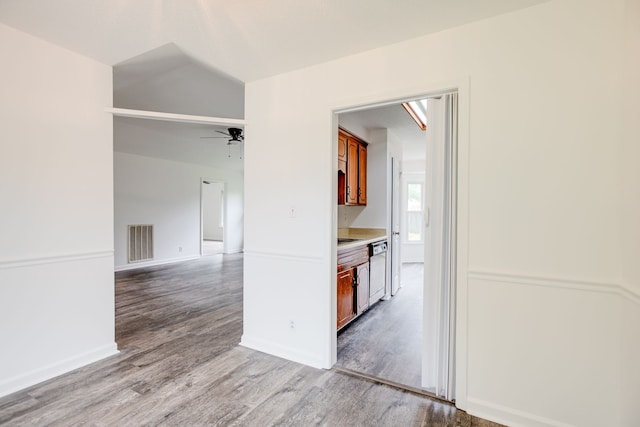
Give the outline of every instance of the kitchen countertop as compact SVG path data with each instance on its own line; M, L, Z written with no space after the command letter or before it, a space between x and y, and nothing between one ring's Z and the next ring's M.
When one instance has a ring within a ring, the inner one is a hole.
M367 228L345 228L341 229L338 229L338 238L343 238L356 239L356 241L340 243L336 246L338 250L348 249L362 245L368 245L368 244L387 239L386 229Z

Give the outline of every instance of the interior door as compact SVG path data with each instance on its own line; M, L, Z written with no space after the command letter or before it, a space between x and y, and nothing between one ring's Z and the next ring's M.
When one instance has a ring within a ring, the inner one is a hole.
M457 158L457 93L448 93L437 99L430 100L427 118L432 124L426 135L426 174L427 188L425 201L430 208L430 218L425 237L425 264L430 268L425 268L425 285L423 297L423 366L422 387L434 391L436 395L449 400L454 399L455 339L456 264Z
M391 214L392 233L391 240L391 296L395 295L400 287L401 258L400 253L401 248L400 241L400 169L399 162L395 157L391 157L391 201L392 205Z

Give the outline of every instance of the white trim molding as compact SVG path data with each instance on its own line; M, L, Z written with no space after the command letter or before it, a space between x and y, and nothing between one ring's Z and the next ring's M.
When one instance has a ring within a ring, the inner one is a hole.
M302 256L295 254L281 252L265 251L249 251L245 250L244 253L245 257L249 257L277 259L291 261L305 262L320 263L324 263L328 260L324 257L314 256Z
M0 382L0 397L10 394L74 370L114 355L119 354L116 343L114 342L84 353L55 363Z
M254 350L277 356L284 359L310 366L315 368L322 369L326 368L322 360L314 354L306 352L302 352L295 349L283 346L257 337L253 337L243 334L239 345Z
M0 270L14 268L19 268L36 266L49 264L71 262L102 258L113 257L115 251L111 250L104 250L102 251L82 252L78 253L55 255L43 257L37 257L20 259L6 260L0 260Z
M568 289L582 291L615 294L630 300L640 305L640 293L622 285L610 283L605 283L582 281L578 280L553 278L549 277L520 275L496 272L491 272L475 270L469 270L468 275L469 280L489 281L507 283L519 285L534 286Z
M128 117L142 119L179 122L184 123L229 126L242 126L246 124L245 119L237 119L203 116L180 114L138 110L120 108L106 107L105 111L112 114L117 117Z
M183 257L167 259L150 261L141 262L137 262L123 265L115 266L114 271L116 272L123 271L132 270L162 265L175 263L193 260L202 258L200 254L196 255Z
M513 426L537 426L541 427L545 426L568 427L572 425L555 420L539 416L523 411L518 410L471 397L467 397L468 412L481 418L489 419L502 424ZM505 418L504 414L508 414L508 418Z

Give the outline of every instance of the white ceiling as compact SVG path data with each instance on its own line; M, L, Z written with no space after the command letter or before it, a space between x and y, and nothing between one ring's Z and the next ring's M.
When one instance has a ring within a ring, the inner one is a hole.
M0 22L4 23L114 67L114 107L236 118L244 117L244 87L243 83L408 39L541 3L546 0L193 0L0 0ZM136 119L115 118L114 123L114 150L123 152L218 167L242 168L242 162L228 158L224 139L203 140L198 137L213 132L216 128ZM424 158L424 135L411 120L401 106L397 105L350 113L350 119L358 121L366 129L386 128L403 142L404 158Z
M114 122L114 151L201 165L219 169L242 170L244 162L240 159L241 147L235 144L230 147L227 145L228 139L215 130L227 131L226 127L159 121L120 117L115 117ZM221 136L224 138L208 139L200 138L207 136Z
M190 57L241 81L246 82L330 60L538 4L548 0L255 0L0 0L0 21L109 65L114 65L172 42Z
M339 119L340 123L347 125L347 131L350 123L356 124L368 132L378 129L386 129L402 144L403 156L403 160L417 160L424 159L426 154L426 135L400 104L394 104L385 106L366 109L340 114Z
M190 58L174 44L167 44L118 64L113 67L113 84L114 92L113 101L115 107L132 109L239 119L244 118L244 84Z

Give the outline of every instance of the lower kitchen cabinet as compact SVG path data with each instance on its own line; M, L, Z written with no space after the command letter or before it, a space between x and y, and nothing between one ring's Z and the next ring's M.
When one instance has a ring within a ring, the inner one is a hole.
M354 269L350 269L345 271L338 273L337 280L337 328L339 329L345 325L355 317L354 308Z
M347 249L338 251L337 294L337 329L340 329L362 313L369 307L370 286L368 245L363 245Z
M355 300L357 301L356 308L356 316L360 315L368 308L369 304L370 289L369 272L369 262L356 266L356 293Z

